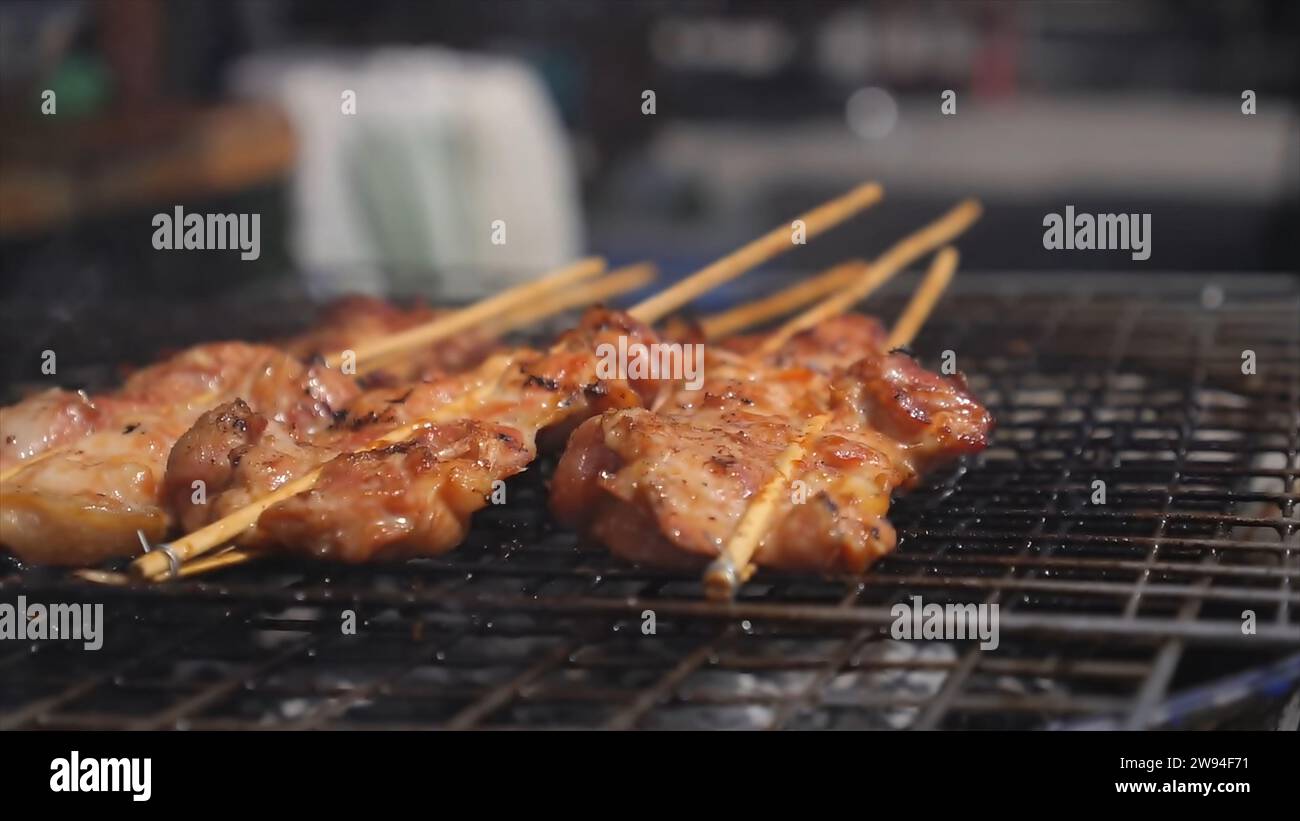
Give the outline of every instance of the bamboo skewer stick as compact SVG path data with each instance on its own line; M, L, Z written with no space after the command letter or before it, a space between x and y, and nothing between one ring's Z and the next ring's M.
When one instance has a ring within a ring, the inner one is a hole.
M794 310L847 286L858 278L869 263L863 260L850 260L841 263L816 276L767 296L703 318L699 323L706 339L712 340L728 336Z
M959 254L955 248L947 246L939 252L921 284L910 300L891 331L886 344L888 351L909 346L952 280L959 261Z
M214 554L207 554L186 562L180 563L174 576L167 574L161 577L147 577L147 581L157 582L173 578L188 578L204 574L228 567L240 565L263 558L266 554L260 551L235 546ZM104 584L116 585L129 583L131 579L129 575L91 570L81 570L74 573L87 581Z
M514 287L462 309L401 332L379 338L351 352L358 371L363 372L385 356L440 340L473 327L487 319L545 296L552 291L599 275L605 268L605 260L598 258L587 258L566 266L533 281ZM337 367L344 363L347 352L336 352L325 359L328 367Z
M654 280L659 272L656 266L648 261L627 266L611 272L583 286L575 286L524 305L488 321L480 327L487 336L497 336L529 326L542 319L560 314L573 308L604 302L618 295L645 286ZM397 351L372 361L367 369L379 369L396 364L409 355L409 351Z
M783 224L629 310L636 319L652 324L696 297L793 248L792 227ZM813 238L881 200L884 191L877 183L866 183L833 200L816 207L795 219L803 222L805 238Z
M831 418L830 414L822 414L809 420L796 440L790 444L780 456L775 466L775 474L761 489L747 509L721 554L706 570L704 580L706 595L715 600L732 598L736 589L749 577L750 561L775 511L778 497L792 483L797 464L804 458L810 442L814 441Z
M72 575L83 580L97 584L112 586L123 586L130 583L131 577L125 574L112 571L108 571L92 568L82 568L72 571Z
M843 293L831 297L792 319L767 338L760 349L761 353L772 353L780 348L794 336L849 309L881 286L906 266L959 235L978 219L983 209L975 200L966 200L939 219L893 245L871 265L859 283Z
M600 304L616 296L646 286L658 277L658 267L650 262L641 262L619 268L582 287L569 289L524 306L486 324L485 329L489 334L501 334L529 326L542 319L560 314L571 309L588 305Z
M707 568L703 578L706 595L712 600L730 600L738 589L754 572L752 558L777 512L778 498L794 481L798 464L831 418L831 414L822 414L809 420L798 436L779 457L774 474L754 497L720 554ZM958 253L953 247L945 247L936 257L923 281L911 299L889 335L887 345L889 350L909 344L926 320L952 278L958 261ZM854 303L848 302L841 310L846 310Z
M186 578L214 571L223 568L246 563L259 557L263 554L238 547L234 547L226 551L201 557L192 561L184 563L180 566L176 575L179 578Z

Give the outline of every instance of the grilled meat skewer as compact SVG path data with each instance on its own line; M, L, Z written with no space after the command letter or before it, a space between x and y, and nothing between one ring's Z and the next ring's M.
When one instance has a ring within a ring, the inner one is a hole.
M329 463L283 481L273 490L169 544L166 555L141 556L132 569L145 578L160 579L177 572L177 565L234 540L253 538L287 519L295 526L291 538L301 541L313 555L338 555L356 561L375 556L430 555L457 545L473 510L487 503L487 496L473 502L473 492L458 495L470 501L464 505L445 504L442 495L473 484L458 483L458 479L483 468L500 474L494 482L517 469L496 467L497 461L473 447L445 460L452 442L439 439L413 466L441 476L421 486L420 499L393 497L375 513L391 512L396 534L384 527L369 544L343 545L336 525L354 487L359 495L367 493L364 473L376 457L429 435L447 420L457 420L466 404L474 406L469 420L494 424L508 423L519 431L524 465L535 457L537 436L619 403L641 405L656 379L632 380L600 373L605 362L593 337L609 334L612 348L638 336L654 339L648 325L712 288L793 247L789 228L783 224L623 313L589 310L580 326L535 360L526 354L505 369L483 402L478 389L467 397L476 401L442 406L417 422L390 429L359 452L342 453ZM880 200L880 186L864 184L799 216L808 236L817 235ZM317 483L334 484L340 492L333 506L308 507L295 516L283 513L311 498L324 496ZM399 334L376 347L375 351L400 351L413 334ZM338 468L344 462L367 463L358 472ZM499 441L514 440L508 431L496 431ZM356 483L334 475L341 472L343 477L358 476ZM449 518L452 526L432 526ZM425 500L432 500L428 508L418 507Z
M461 543L470 514L486 505L494 484L521 471L536 458L539 438L564 442L545 433L571 430L576 422L610 407L643 407L662 394L665 384L651 380L609 380L596 377L596 348L603 342L654 343L657 334L620 312L594 309L545 353L522 348L486 403L466 419L440 423L405 442L374 451L362 451L364 444L393 429L430 416L482 385L482 374L464 374L410 388L373 391L354 402L334 426L313 436L297 436L236 402L210 411L178 442L169 463L164 494L187 531L220 519L324 463L325 468L313 489L270 507L239 541L247 547L274 547L350 561L441 553ZM876 321L852 315L826 324L818 332L800 337L779 355L823 371L850 360L867 345L881 345L885 334ZM769 383L773 408L803 389L775 381ZM190 488L199 480L209 489L205 505L194 505ZM719 348L715 354L732 363L744 363L743 356ZM741 338L731 344L742 351L754 342Z
M300 335L269 346L235 341L195 345L135 372L117 390L93 396L81 391L49 389L0 410L0 470L7 475L21 468L23 462L96 431L131 425L131 417L153 406L179 411L180 404L197 413L211 406L213 396L259 396L262 362L277 362L284 353L308 366L320 384L312 386L328 404L338 407L355 393L350 379L326 376L323 369L311 366L325 351L349 349L371 338L391 334L429 321L445 312L420 305L403 309L373 297L349 296L325 306L316 324ZM373 381L418 379L458 371L483 359L493 342L471 333L416 352L398 368L388 368ZM287 410L294 399L278 401Z
M174 512L189 530L217 520L323 464L322 474L313 488L270 507L238 542L248 546L285 549L325 558L356 561L443 553L461 543L471 514L487 504L495 483L523 471L536 457L538 432L611 408L643 406L660 391L660 381L598 378L596 347L621 337L648 344L658 338L650 328L618 310L591 309L547 351L519 349L501 374L480 370L411 388L368 396L332 427L313 437L298 437L234 402L208 412L179 441L170 460L165 485ZM405 441L375 450L361 450L365 443L419 419L434 417L458 398L492 381L490 395L469 417L433 423ZM194 506L186 490L198 478L209 486L207 504Z
M136 373L115 393L92 397L80 392L48 391L2 410L6 469L16 462L5 482L0 520L0 542L29 562L80 565L138 552L140 534L152 542L166 536L173 522L160 498L161 483L171 447L207 406L240 395L276 424L306 436L333 423L336 410L361 393L355 379L313 362L304 362L280 348L237 342L197 345ZM378 300L354 298L326 313L335 329L319 327L286 344L287 348L305 350L321 339L355 343L374 333L427 320L429 309L398 310ZM422 356L422 368L434 368L437 351ZM460 343L451 362L463 357L467 349Z
M836 366L831 373L817 373L778 352L776 368L712 369L701 391L681 391L657 413L637 409L616 411L589 419L574 432L553 476L550 505L558 520L633 562L698 567L717 557L739 523L751 499L770 478L779 456L800 437L809 418L826 413L831 419L803 459L797 485L783 501L753 558L758 565L787 569L860 571L895 546L895 533L885 517L893 490L912 486L925 470L984 447L992 417L971 397L961 378L947 378L925 371L907 354L876 349L851 364ZM817 329L791 341L794 350L825 331Z

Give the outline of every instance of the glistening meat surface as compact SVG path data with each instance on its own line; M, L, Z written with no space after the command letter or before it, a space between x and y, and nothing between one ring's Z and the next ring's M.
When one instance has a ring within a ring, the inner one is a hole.
M160 488L171 447L200 413L198 401L167 401L168 392L135 394L140 373L123 392L98 402L95 428L73 439L47 458L32 459L0 489L0 541L25 560L45 564L84 565L140 551L139 534L153 542L164 538L173 524L161 499ZM307 366L275 349L238 343L205 347L205 355L228 362L232 381L218 384L209 396L217 402L236 391L251 398L280 424L304 428L327 424L332 417L331 402L343 402L357 390L350 379L316 366ZM184 381L173 371L161 385L162 389Z
M688 416L635 410L617 412L590 419L575 432L552 480L551 505L558 518L630 561L669 566L697 566L716 556L733 532L750 501L768 479L781 453L800 436L802 425L764 415L709 406ZM805 570L859 569L893 547L893 529L885 519L891 490L911 478L905 462L889 440L843 426L820 436L799 468L800 495L783 494L770 534L760 544L756 559L762 565Z
M656 338L652 330L621 312L593 309L585 313L580 323L544 351L518 349L504 369L492 370L494 360L473 372L419 385L369 392L329 429L305 438L249 418L233 426L216 413L208 414L181 440L166 479L178 514L185 522L211 521L320 465L323 473L314 488L270 507L240 540L245 545L294 551L317 557L352 561L440 554L461 544L473 513L490 503L493 485L525 469L536 457L539 432L569 427L590 415L612 408L642 406L663 387L654 380L601 379L597 375L597 345L620 338L649 342ZM230 471L214 477L222 483L199 511L184 494L184 487L225 447ZM355 452L379 436L421 419L426 427L399 444L364 453ZM470 395L476 397L469 408L457 403ZM224 413L242 414L241 408L229 408ZM182 448L194 455L181 459Z
M795 482L780 499L753 559L758 565L785 569L859 571L895 547L895 532L885 517L893 490L912 486L922 471L984 447L992 418L968 393L962 381L927 372L905 353L885 353L878 348L824 376L804 367L785 351L765 361L734 361L721 356L699 392L679 391L659 414L638 410L616 411L588 420L573 434L552 481L551 506L557 517L594 541L633 561L666 565L701 565L719 555L757 493L772 478L780 455L802 436L810 417L828 413L830 421L795 467ZM801 340L807 357L813 332Z
M370 297L342 300L324 312L323 323L278 348L233 341L193 346L132 374L118 390L96 396L54 389L0 410L0 467L14 475L5 477L0 514L0 542L27 561L46 564L82 565L139 552L139 534L153 542L166 537L175 522L162 492L179 495L177 487L165 487L164 476L173 445L208 407L239 398L244 409L256 408L260 419L280 430L307 437L334 424L336 411L359 396L355 378L293 354L315 355L323 345L360 345L374 336L401 330L432 318L432 308L400 309ZM434 373L478 355L484 346L464 340L417 351L410 366ZM183 488L187 498L203 498L207 485L190 483ZM374 381L394 378L390 371Z

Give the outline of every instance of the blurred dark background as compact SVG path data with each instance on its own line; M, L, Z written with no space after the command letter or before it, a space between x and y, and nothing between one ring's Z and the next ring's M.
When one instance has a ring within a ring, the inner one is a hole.
M316 295L351 290L466 296L590 251L619 262L651 257L679 275L865 178L885 183L887 202L782 263L803 270L873 252L968 194L985 201L987 216L961 244L965 270L1130 269L1142 276L1173 272L1297 271L1297 193L1300 189L1300 4L1217 2L489 2L198 0L0 2L0 251L6 300L90 300L133 293L190 296L289 283ZM149 219L180 204L190 212L259 212L262 222L260 259L245 263L229 252L155 252ZM1153 253L1141 263L1122 253L1045 252L1041 219L1068 206L1087 212L1151 212ZM505 248L490 244L488 224L499 215L510 227ZM956 114L940 113L943 91L955 91ZM1256 114L1242 114L1242 92L1256 94ZM42 113L43 92L55 92L57 113ZM348 90L355 93L355 115L339 107Z

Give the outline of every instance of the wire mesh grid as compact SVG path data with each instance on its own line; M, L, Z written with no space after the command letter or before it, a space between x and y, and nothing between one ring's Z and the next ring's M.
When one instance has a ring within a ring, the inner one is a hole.
M1300 456L1300 297L1290 282L1276 293L1235 296L1212 311L1195 294L1162 289L1139 295L1084 288L1067 293L959 293L948 297L916 346L929 366L949 350L999 422L991 448L896 502L900 547L863 577L810 577L760 572L731 606L705 602L697 577L625 565L555 529L544 515L544 466L510 485L509 504L483 512L467 544L442 559L353 568L273 559L196 580L149 587L90 587L61 574L9 571L1 582L8 597L104 603L104 648L90 653L69 642L0 645L0 727L147 728L1044 728L1102 719L1133 728L1168 723L1167 697L1300 651ZM984 651L976 641L894 640L891 607L916 595L928 603L998 604L1000 646ZM343 629L348 611L357 616L355 635Z

